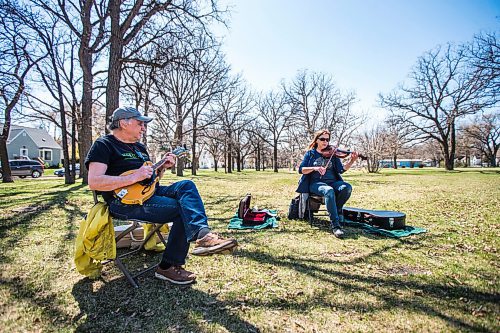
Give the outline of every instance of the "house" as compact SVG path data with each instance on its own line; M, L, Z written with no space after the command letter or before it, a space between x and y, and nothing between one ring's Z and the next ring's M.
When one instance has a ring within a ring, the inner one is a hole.
M403 168L420 168L424 166L424 164L422 160L416 159L397 159L396 162L398 167ZM380 160L379 162L379 166L385 168L393 168L393 160Z
M62 152L62 148L46 130L12 125L7 142L7 148L9 160L24 158L37 159L39 158L50 166L58 166L61 161Z

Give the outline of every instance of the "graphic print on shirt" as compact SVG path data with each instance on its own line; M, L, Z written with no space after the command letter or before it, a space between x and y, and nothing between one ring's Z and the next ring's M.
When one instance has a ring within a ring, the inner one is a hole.
M327 168L328 168L332 165L332 161L330 160L329 163L328 160L330 159L327 159L326 159L321 156L320 156L313 162L313 166L321 166ZM328 165L328 167L326 164L328 161Z
M124 160L134 160L138 159L137 155L134 153L130 152L126 152L121 154Z

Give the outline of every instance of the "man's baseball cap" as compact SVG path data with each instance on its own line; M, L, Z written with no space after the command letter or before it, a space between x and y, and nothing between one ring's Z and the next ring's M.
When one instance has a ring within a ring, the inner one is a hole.
M111 120L113 122L123 119L135 118L136 119L143 122L147 123L153 120L153 118L144 116L136 109L132 107L119 107L114 111L112 115Z

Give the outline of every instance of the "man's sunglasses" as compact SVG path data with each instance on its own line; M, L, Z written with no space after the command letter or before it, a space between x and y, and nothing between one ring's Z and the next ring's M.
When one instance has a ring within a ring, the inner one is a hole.
M319 138L317 139L324 142L324 141L328 141L327 142L331 139L327 138Z

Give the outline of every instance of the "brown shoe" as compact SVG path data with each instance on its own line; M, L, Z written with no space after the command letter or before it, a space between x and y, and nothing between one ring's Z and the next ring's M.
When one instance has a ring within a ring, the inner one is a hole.
M174 284L184 285L189 284L195 282L196 278L195 274L186 270L180 266L172 266L165 270L162 269L158 266L155 272L155 277L159 279L168 281Z
M238 245L237 240L230 238L227 239L222 237L215 233L210 232L201 239L196 240L196 244L194 249L192 252L193 255L197 255L204 256L223 252L232 249Z

